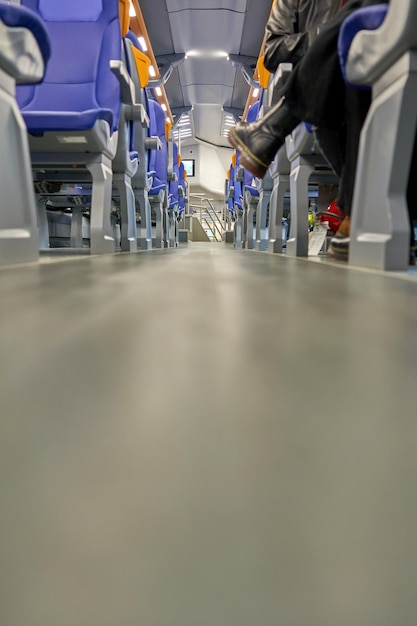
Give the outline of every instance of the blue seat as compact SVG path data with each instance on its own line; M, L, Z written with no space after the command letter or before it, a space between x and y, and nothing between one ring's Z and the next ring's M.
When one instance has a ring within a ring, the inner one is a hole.
M136 76L136 69L133 65L128 50L129 46L127 38L129 33L130 18L129 14L130 4L129 0L120 0L119 5L122 42L122 57L123 65L119 65L116 73L122 89L122 102L130 106L122 106L119 119L117 151L112 162L113 176L113 200L120 211L120 246L122 251L137 251L136 209L135 196L133 189L134 180L139 164L139 154L136 144L138 126L142 131L142 124L146 123L147 116L143 105L138 96L137 86L133 80Z
M234 177L235 167L231 164L227 173L226 186L226 198L227 209L230 217L233 222L235 220L234 199Z
M151 209L148 195L152 184L152 178L148 174L148 162L151 148L156 149L160 146L159 138L150 136L149 103L146 88L149 78L148 70L150 62L149 58L142 52L137 36L129 30L124 40L127 63L129 72L135 85L136 102L141 104L143 108L143 115L141 120L135 123L133 145L139 156L138 168L132 179L132 185L135 198L137 216L139 220L138 227L138 243L140 248L148 250L152 248L152 236Z
M66 3L53 0L22 0L22 4L36 12L45 24L51 41L52 53L44 81L41 85L19 88L17 96L28 130L35 184L53 181L70 184L80 183L86 185L85 198L91 193L90 242L91 253L110 252L114 250L114 240L110 216L112 189L112 160L116 154L118 143L118 132L122 96L128 89L121 89L122 57L121 32L118 0L74 0ZM119 72L119 81L110 66L112 62L114 72Z
M41 19L34 13L26 8L0 2L0 21L2 36L0 40L0 150L4 156L0 173L1 196L0 201L0 265L33 261L38 258L38 231L29 150L26 130L14 96L15 84L38 83L43 79L46 66L50 56L50 40Z
M256 246L256 237L254 237L254 227L255 217L259 202L259 190L256 185L256 178L247 170L243 169L243 179L242 183L243 191L243 212L244 210L243 222L242 245L248 249L254 249ZM246 118L247 122L254 122L258 117L262 104L262 92L259 99L250 106Z
M186 173L184 165L181 160L179 167L179 192L178 215L178 221L180 221L185 211L187 202L187 188Z
M253 183L254 177L249 171L245 170L244 173L244 190L248 193L253 197L259 197L259 191L256 186L254 188ZM246 119L248 123L254 122L258 118L259 114L262 104L262 94L259 99L249 107Z
M290 195L291 217L290 231L286 247L287 255L299 256L304 257L308 256L309 236L308 214L310 201L309 194L309 186L314 185L319 186L325 184L337 185L340 179L334 172L323 154L310 125L302 121L286 139L286 150L288 159L290 163Z
M172 172L170 176L168 191L169 191L169 201L168 206L169 210L176 212L178 210L179 194L179 176L178 153L178 145L175 141L172 144Z
M352 207L349 264L387 270L404 270L408 268L410 232L407 201L407 190L409 173L414 147L417 122L417 109L415 97L417 90L417 33L415 26L417 22L417 5L414 0L391 0L389 7L385 4L362 8L350 15L342 26L339 37L339 56L345 77L350 85L363 87L372 86L372 103L361 133Z
M259 249L266 249L270 252L277 253L281 253L283 241L282 234L283 230L284 206L284 196L289 190L289 185L290 163L287 156L285 144L278 151L273 161L270 166L267 174L263 180L263 188L267 197L269 195L268 223L266 229L266 221L262 212L262 218L257 221L257 226L263 222L265 225L265 237L261 232L258 239L259 243ZM292 64L282 63L278 68L276 73L270 78L265 95L265 99L264 112L266 112L281 99L282 89L282 84L287 78L292 70Z
M243 188L244 172L243 168L238 165L239 161L239 153L237 150L232 156L232 162L230 170L230 181L229 194L232 200L233 213L234 219L234 244L237 249L241 249L243 247L244 237L244 216L243 193Z
M178 222L177 219L179 207L179 178L178 145L176 142L172 141L172 166L168 168L169 185L168 188L168 214L167 237L170 247L177 245L177 226Z
M18 84L26 83L35 84L41 82L44 76L44 71L51 55L51 46L49 37L42 20L32 11L22 6L11 5L0 2L0 20L7 29L5 34L10 46L2 45L1 68L14 78ZM30 33L34 36L37 46L37 51L32 45L29 37L20 38L17 29L24 29L26 34ZM19 56L15 54L18 49L20 45Z
M161 145L160 149L151 150L148 162L148 173L152 180L152 185L149 191L149 198L152 210L155 216L156 226L156 232L155 243L156 247L163 247L167 243L164 229L167 222L168 190L168 151L166 133L165 114L160 104L154 100L149 99L149 116L150 124L149 131L150 135L158 137Z
M356 35L363 30L373 31L380 27L385 19L388 9L388 4L382 4L362 8L350 14L344 22L340 32L338 43L338 51L342 74L347 85L357 89L370 89L370 84L355 85L349 81L346 72L346 66L351 45Z

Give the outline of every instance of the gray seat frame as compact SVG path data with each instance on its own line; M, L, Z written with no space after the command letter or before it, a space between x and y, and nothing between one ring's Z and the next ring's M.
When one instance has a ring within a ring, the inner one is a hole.
M346 69L347 77L350 82L359 85L372 84L372 103L361 134L351 218L351 237L349 263L356 266L363 266L385 270L404 270L408 268L410 232L406 193L417 124L417 106L416 102L417 84L417 3L413 0L391 0L388 13L382 25L375 31L361 31L354 37L349 51Z

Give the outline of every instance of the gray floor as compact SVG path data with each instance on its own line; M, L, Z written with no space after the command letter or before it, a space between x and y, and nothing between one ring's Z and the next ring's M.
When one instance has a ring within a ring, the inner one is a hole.
M191 244L181 250L78 259L0 270L1 435L0 440L0 626L414 626L417 622L417 366L417 281L203 244Z

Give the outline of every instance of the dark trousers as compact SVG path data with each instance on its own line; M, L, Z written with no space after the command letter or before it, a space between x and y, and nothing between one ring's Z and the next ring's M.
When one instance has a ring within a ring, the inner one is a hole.
M364 6L380 4L382 0L350 0L340 11L332 22L326 24L305 55L295 68L287 82L283 91L287 104L295 115L301 119L318 127L317 137L324 154L333 168L340 178L338 201L339 206L348 216L351 209L360 133L371 102L371 92L347 87L342 76L337 49L337 44L341 25L350 13Z

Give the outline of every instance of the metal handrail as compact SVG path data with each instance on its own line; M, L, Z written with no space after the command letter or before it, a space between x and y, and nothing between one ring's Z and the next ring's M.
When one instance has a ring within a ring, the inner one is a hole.
M223 234L225 230L225 225L217 213L209 198L199 197L199 204L189 202L189 209L191 212L195 211L199 216L200 223L205 224L207 228L211 231L213 238L216 242L221 242L223 238ZM195 194L189 193L190 200L193 195L200 196L200 194ZM203 201L207 202L207 206L203 206ZM205 212L208 216L204 215Z
M212 220L212 223L214 227L216 235L215 237L216 241L222 241L223 233L224 231L222 222L217 213L214 207L208 198L203 198L208 204L209 208L207 212L210 216ZM220 239L217 238L217 233L220 237Z

